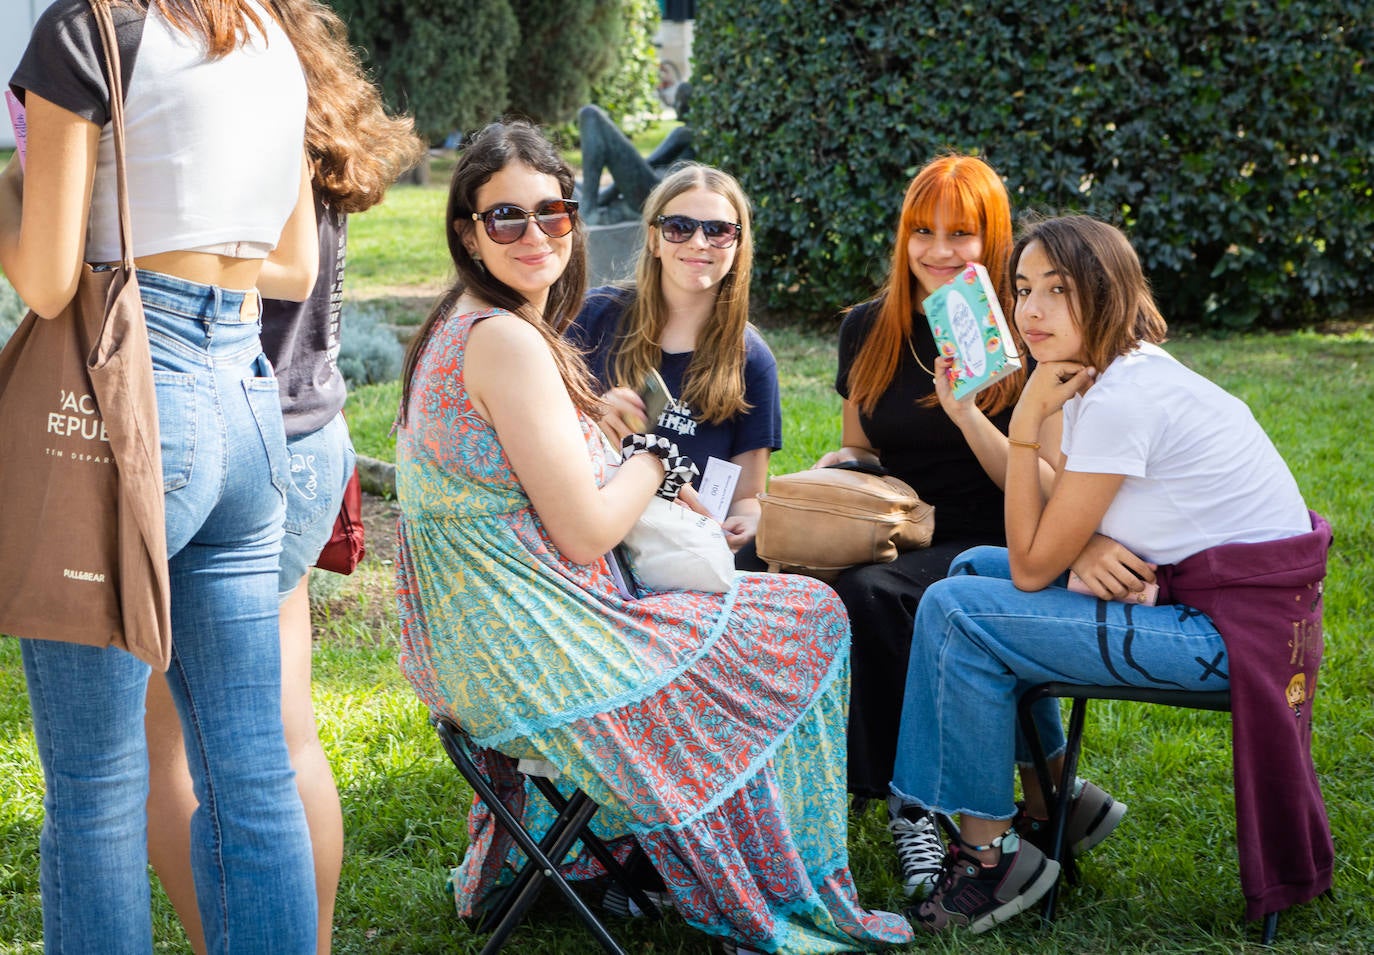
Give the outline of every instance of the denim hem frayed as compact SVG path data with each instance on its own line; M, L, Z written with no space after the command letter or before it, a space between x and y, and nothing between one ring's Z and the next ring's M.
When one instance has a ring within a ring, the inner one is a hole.
M1015 806L1010 813L992 813L985 811L963 808L947 809L932 805L922 800L903 792L893 785L890 792L905 806L914 805L928 812L952 818L956 816L964 816L995 821L1007 820L1015 817Z

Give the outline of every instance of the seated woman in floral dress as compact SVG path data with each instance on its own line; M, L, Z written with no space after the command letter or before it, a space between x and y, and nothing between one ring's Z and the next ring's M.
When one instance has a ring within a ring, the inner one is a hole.
M472 139L455 169L447 210L447 239L459 278L425 322L407 359L397 440L397 487L402 510L398 577L403 669L431 711L454 716L481 746L515 756L538 754L604 807L600 827L634 835L666 884L671 902L689 923L713 935L768 952L815 953L877 949L912 937L901 917L861 909L848 867L844 765L848 625L834 593L809 578L742 574L726 594L675 592L625 599L602 556L622 539L655 493L672 497L685 479L674 449L631 435L625 460L610 477L595 419L599 403L579 354L560 336L583 300L586 238L576 218L572 172L533 126L492 124ZM472 912L493 887L505 851L488 829L477 831L455 880L459 911Z

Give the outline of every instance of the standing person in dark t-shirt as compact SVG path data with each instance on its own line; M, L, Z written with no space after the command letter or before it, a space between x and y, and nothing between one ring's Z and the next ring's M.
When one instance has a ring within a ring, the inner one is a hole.
M665 176L645 202L646 243L640 254L633 286L595 288L566 334L587 352L588 365L603 391L607 409L600 426L617 447L624 436L651 427L668 438L704 472L711 456L740 466L741 471L723 527L740 569L764 569L751 548L760 514L757 494L765 489L770 454L781 447L781 410L775 359L761 337L748 323L748 297L752 258L752 235L747 197L733 177L712 167L690 163ZM645 406L638 393L651 368L662 375L673 400L656 422L645 422Z
M909 184L899 219L888 280L879 297L852 308L841 325L836 389L843 398L842 447L821 457L818 467L850 460L878 464L913 487L935 510L935 537L930 548L901 553L892 563L864 565L846 570L833 584L850 615L852 631L848 774L850 792L862 799L889 796L915 612L925 587L945 577L951 560L971 545L1004 543L1002 482L1006 463L1005 427L1024 380L1023 371L994 384L973 399L982 411L975 428L948 391L948 359L940 358L919 303L972 261L986 265L1008 313L1011 305L1007 264L1013 238L1009 200L999 175L980 158L948 154L928 163ZM913 809L906 816L894 811L889 819L908 896L932 885L945 852L929 816Z
M262 346L276 373L289 454L284 535L277 579L282 669L282 708L287 744L310 831L318 902L317 952L330 951L332 918L343 853L343 824L337 789L316 729L311 698L312 639L307 574L330 536L355 459L343 412L346 385L337 365L348 215L378 204L397 177L425 156L424 143L414 136L410 118L388 116L348 42L344 24L327 6L314 0L272 0L271 5L297 50L307 85L306 145L311 167L319 241L319 276L305 302L263 300ZM156 678L149 683L147 724L150 763L149 856L196 952L204 951L199 912L189 876L189 819L195 805L180 732L165 681Z

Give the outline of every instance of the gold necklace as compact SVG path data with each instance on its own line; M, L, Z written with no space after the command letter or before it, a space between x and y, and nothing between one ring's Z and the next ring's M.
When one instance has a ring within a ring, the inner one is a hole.
M910 352L920 368L934 379L935 373L924 364L920 359L909 336L905 339Z

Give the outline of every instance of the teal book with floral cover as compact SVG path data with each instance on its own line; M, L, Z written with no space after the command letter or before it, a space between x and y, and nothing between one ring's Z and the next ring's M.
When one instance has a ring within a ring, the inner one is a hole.
M991 280L984 266L970 262L960 273L924 300L923 308L940 354L953 359L950 375L954 397L961 399L971 396L1021 367L1020 357Z

